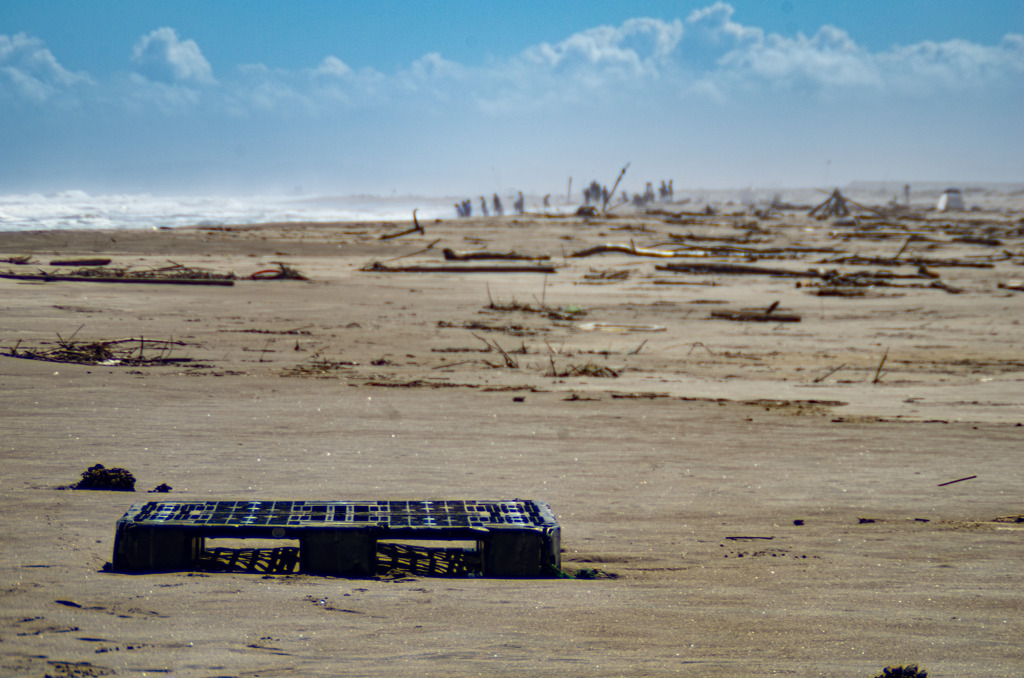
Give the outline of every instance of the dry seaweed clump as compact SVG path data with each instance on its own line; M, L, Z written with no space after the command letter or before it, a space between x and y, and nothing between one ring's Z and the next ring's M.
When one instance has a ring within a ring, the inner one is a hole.
M883 669L883 673L874 678L927 678L927 671L919 670L917 665L908 665L904 666L887 667Z
M238 277L233 273L220 273L205 269L186 266L172 262L170 266L141 270L103 266L85 267L74 270L71 274L76 277L118 279L150 280L234 280Z
M106 468L101 464L96 464L82 473L82 479L78 482L69 486L70 489L83 490L130 491L134 491L136 480L132 473L122 468Z
M75 341L71 338L65 339L58 334L58 342L54 348L21 348L21 340L7 352L0 352L4 356L52 362L113 366L117 365L140 366L152 366L191 362L191 358L170 356L173 348L186 345L180 341L144 339L144 337L102 341Z

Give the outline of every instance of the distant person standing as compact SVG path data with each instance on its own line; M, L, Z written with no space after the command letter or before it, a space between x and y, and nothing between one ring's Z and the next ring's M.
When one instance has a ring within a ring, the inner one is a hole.
M517 199L514 203L514 210L517 215L524 215L524 200L522 192L520 191Z
M488 217L489 213L486 199L482 195L480 198L481 212L484 217Z
M494 193L493 198L493 206L494 214L500 217L504 215L503 205L498 195Z

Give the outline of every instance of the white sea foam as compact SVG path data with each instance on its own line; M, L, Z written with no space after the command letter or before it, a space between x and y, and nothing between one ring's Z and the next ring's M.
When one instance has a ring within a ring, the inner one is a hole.
M0 196L0 231L24 231L80 229L144 229L201 225L239 225L270 222L405 221L411 220L413 209L419 209L418 216L423 219L454 216L454 199L441 198L360 196L303 198L283 197L226 198L189 196L169 197L140 194L116 195L93 195L80 191L65 191L60 193Z

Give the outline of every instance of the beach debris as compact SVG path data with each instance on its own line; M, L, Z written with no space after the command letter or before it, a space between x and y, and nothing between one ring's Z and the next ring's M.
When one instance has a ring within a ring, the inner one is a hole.
M549 255L526 255L513 252L501 253L497 253L482 251L465 252L452 250L449 247L442 250L445 260L452 261L487 260L535 260L539 261L551 259Z
M887 346L878 366L875 373L872 383L879 383L882 373L882 369L886 361L889 350L889 347Z
M575 216L583 217L592 218L597 216L597 211L595 207L590 205L583 205L578 207L575 213Z
M632 242L628 245L620 244L603 244L575 252L568 255L569 258L579 258L592 256L596 254L613 253L621 253L638 256L670 258L680 256L676 251L659 250L647 248L638 248Z
M607 211L609 200L613 197L618 186L628 169L631 163L627 162L625 166L621 170L617 178L609 192L603 193L602 212Z
M95 267L103 267L109 265L112 260L108 258L84 258L80 259L76 259L56 260L50 261L50 265L59 267L64 266Z
M557 378L578 377L617 378L620 374L611 368L590 362L580 365L570 364L564 371L559 371L556 367L553 355L549 355L550 369L544 376Z
M219 273L204 269L190 267L172 262L170 266L140 270L131 270L131 268L112 268L105 265L85 267L73 270L66 274L51 273L43 271L35 274L22 274L2 273L0 277L5 278L48 282L53 281L123 283L180 284L232 286L237 276L233 273Z
M813 208L807 214L820 219L825 219L833 217L849 217L851 214L851 205L862 210L878 214L880 213L873 208L868 207L843 196L839 188L835 188L826 200ZM855 226L855 222L851 224Z
M256 272L247 277L251 280L277 280L281 279L300 280L308 280L308 278L297 270L281 262L271 262L277 264L278 268L274 269L267 269Z
M504 367L511 369L519 369L519 362L513 358L495 341L490 341L474 333L470 333L476 338L485 344L489 348L494 350L500 353L504 360ZM487 362L492 367L499 367L501 366ZM523 346L522 352L525 353L525 346Z
M557 272L554 265L457 265L416 265L400 267L388 266L378 261L374 261L362 267L360 271L366 272L389 273L491 273L535 273L552 274Z
M576 329L583 331L631 332L659 332L666 331L667 327L663 326L650 324L633 324L615 323L593 322L576 325Z
M628 280L634 271L629 269L617 269L619 270L610 269L600 270L590 269L590 271L583 276L583 280L592 283L612 283Z
M806 277L813 278L821 276L821 272L817 270L806 270L802 271L768 267L721 263L675 263L671 264L656 265L656 270L660 270L684 273L703 274L750 275L766 275L786 277Z
M1016 291L1024 292L1024 280L1015 279L1011 279L1004 282L999 282L997 286L1001 289L1006 289Z
M932 259L919 257L905 258L899 263L906 265L913 265L921 267L956 267L979 268L993 268L994 264L990 262L965 259ZM866 257L858 255L848 255L826 259L818 263L844 264L851 265L877 265L886 266L893 265L895 259L889 259L877 257Z
M874 678L927 678L927 672L920 670L917 665L908 665L904 666L884 667L882 673Z
M107 468L100 464L95 464L81 474L83 479L67 487L68 489L81 490L127 491L134 491L136 480L132 473L123 468Z
M171 492L173 488L165 483L163 483L148 491L150 493L167 493Z
M186 346L182 341L147 339L143 337L101 341L73 341L76 331L69 339L62 338L59 334L56 346L52 348L21 348L21 339L7 351L0 354L11 357L52 362L109 366L151 366L192 362L192 358L182 357L170 357L174 347Z
M4 257L0 258L0 263L5 263L17 265L27 265L33 263L31 255L20 255L16 256Z
M315 354L286 371L283 376L289 377L300 376L328 377L333 375L333 373L346 368L358 366L360 363L348 361L333 361L323 357L318 353Z
M515 324L503 325L493 325L476 321L467 321L459 323L443 320L437 322L437 328L455 328L479 331L491 331L505 333L514 336L529 336L548 330L542 329L536 329L528 328L522 325Z
M388 234L384 234L379 237L380 240L387 240L396 238L415 233L421 234L425 234L425 229L419 224L416 213L417 213L418 209L413 209L413 218L414 226L407 230L401 232Z
M823 375L814 379L812 383L820 383L833 374L834 374L844 368L847 364L845 363L835 368Z
M968 480L974 479L979 476L976 475L969 476L953 480L938 484L938 487L942 487L961 482Z
M735 321L778 322L801 322L801 316L794 313L776 313L780 303L776 301L764 309L718 310L711 311L710 317L716 319L721 319Z

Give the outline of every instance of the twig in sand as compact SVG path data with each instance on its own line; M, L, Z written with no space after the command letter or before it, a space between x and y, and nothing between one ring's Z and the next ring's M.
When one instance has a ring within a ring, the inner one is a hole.
M695 350L697 346L699 346L704 349L707 353L711 355L715 355L708 347L701 342L697 341L699 342L694 342L691 346L689 351L688 351L687 355L689 355Z
M390 234L385 234L380 236L379 239L384 240L396 238L414 233L425 234L425 230L423 228L418 222L416 215L417 209L413 209L413 216L414 226L406 231Z
M938 487L941 487L968 480L977 478L977 475L974 475L962 478L954 480L945 482L938 485Z
M424 248L408 254L402 255L401 256L386 260L384 261L387 262L394 261L413 256L426 252L432 249L441 239L437 239L429 244Z
M844 368L847 364L843 364L838 367L831 370L827 373L820 377L814 379L812 383L819 383L833 374Z
M872 383L879 383L882 369L886 360L889 349L887 346L886 349L878 366Z
M633 350L628 353L630 355L638 355L643 346L647 343L647 340L645 340L639 344L636 349Z
M476 334L471 332L472 335L490 347L498 351L503 357L505 361L505 367L512 369L518 369L519 365L517 361L510 356L506 351L504 351L496 341L490 342Z
M910 235L904 243L898 252L893 256L892 260L894 263L914 239L915 237L914 235Z

